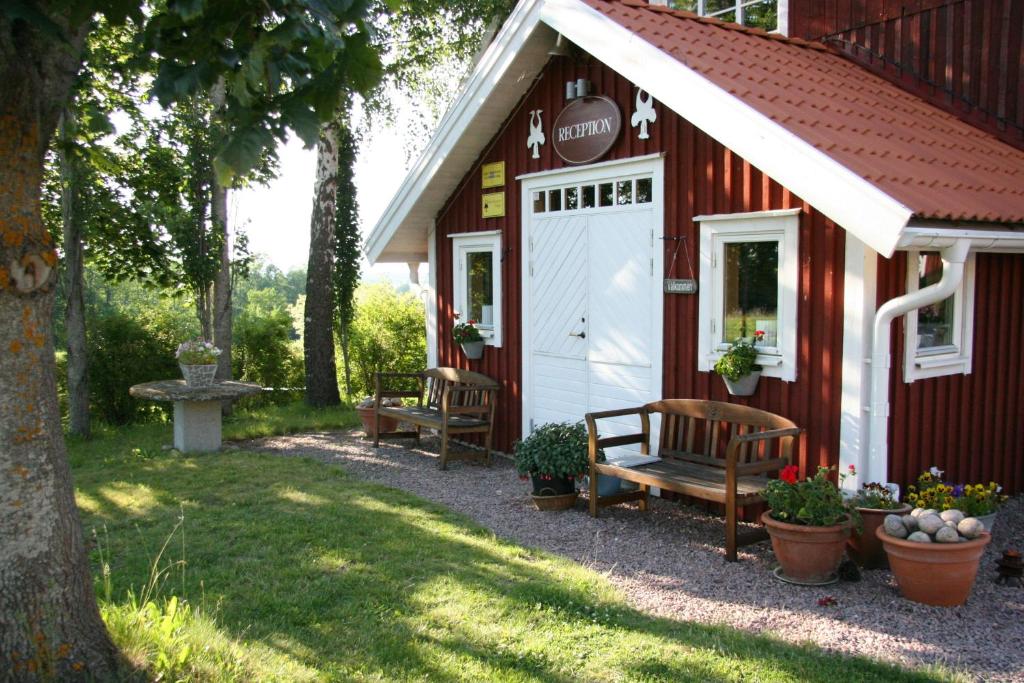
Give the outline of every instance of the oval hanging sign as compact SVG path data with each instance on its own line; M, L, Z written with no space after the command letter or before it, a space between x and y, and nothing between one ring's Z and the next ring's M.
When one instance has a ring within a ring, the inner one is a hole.
M610 98L602 96L586 96L572 101L561 112L556 119L552 129L553 145L555 151L565 162L572 164L581 164L593 162L605 155L616 141L621 129L621 114L617 105Z

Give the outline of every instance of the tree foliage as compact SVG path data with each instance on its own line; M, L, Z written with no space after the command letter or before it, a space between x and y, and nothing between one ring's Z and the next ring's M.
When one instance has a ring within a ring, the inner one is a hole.
M422 370L426 351L424 310L421 300L410 292L398 293L389 282L360 286L356 293L355 315L351 327L350 349L355 374L353 378L353 392L365 394L373 393L375 372L416 372Z

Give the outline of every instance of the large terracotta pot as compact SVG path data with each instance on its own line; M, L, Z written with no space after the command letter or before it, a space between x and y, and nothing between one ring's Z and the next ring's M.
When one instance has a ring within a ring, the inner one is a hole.
M992 536L985 532L980 538L960 543L920 543L892 537L886 534L883 528L878 528L875 532L887 552L891 569L903 596L907 599L925 604L939 606L954 606L964 604L969 596L977 574L981 557Z
M361 420L367 437L372 438L376 437L375 426L375 419L374 415L375 411L374 407L358 408L357 406L356 410ZM399 424L399 420L394 417L382 415L380 419L381 434L397 431Z
M907 514L912 510L912 506L905 504L901 507L894 509L856 508L862 519L863 530L860 534L854 528L847 542L847 552L852 560L865 569L883 569L888 567L888 559L881 542L875 533L876 529L883 525L885 517L890 514L903 515Z
M778 521L767 511L760 516L771 538L773 550L781 566L782 579L796 583L812 585L830 583L836 580L836 572L842 560L851 525L849 521L839 525L821 527L792 524Z

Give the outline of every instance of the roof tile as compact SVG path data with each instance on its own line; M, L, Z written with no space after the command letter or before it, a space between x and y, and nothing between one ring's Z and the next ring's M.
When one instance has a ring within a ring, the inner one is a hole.
M949 220L1024 223L1024 153L869 72L823 44L772 34L636 0L584 0L587 4L627 28L767 116L910 208L920 218Z

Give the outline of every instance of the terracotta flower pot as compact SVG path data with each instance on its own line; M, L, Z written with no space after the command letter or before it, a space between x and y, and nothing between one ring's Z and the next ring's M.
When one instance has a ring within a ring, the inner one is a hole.
M376 437L375 426L375 420L374 413L375 409L372 406L364 408L355 408L361 420L367 437L372 438ZM381 434L397 431L400 422L397 418L389 416L381 416L380 420Z
M836 572L842 560L851 525L849 521L834 526L820 527L785 523L771 517L770 510L762 514L761 519L771 538L773 550L781 566L782 579L791 582L810 585L830 583L836 580Z
M852 560L865 569L881 569L888 568L888 558L880 540L875 534L875 530L883 525L885 517L890 514L903 515L907 514L912 510L912 506L905 504L901 507L894 509L880 509L860 507L856 508L862 519L863 530L860 534L854 528L847 542L847 552Z
M960 543L923 543L904 540L887 535L882 527L875 531L888 556L891 569L902 595L909 600L935 606L955 606L965 603L971 592L978 570L981 557L992 536L985 532L980 538Z

